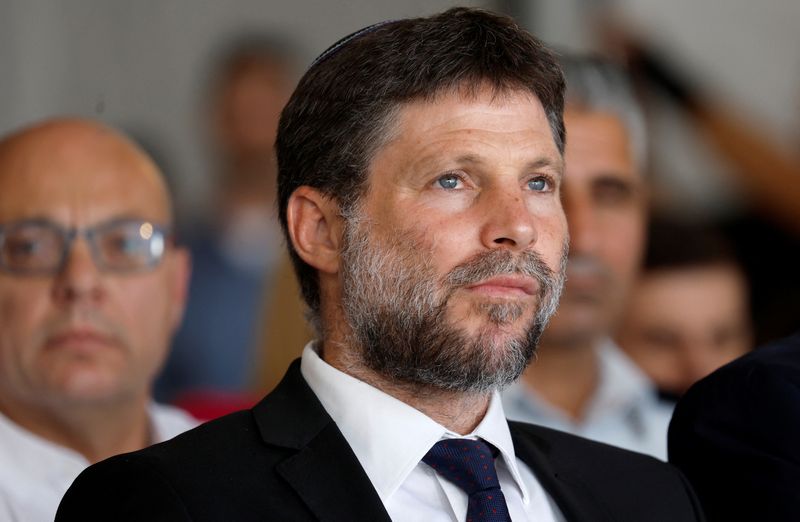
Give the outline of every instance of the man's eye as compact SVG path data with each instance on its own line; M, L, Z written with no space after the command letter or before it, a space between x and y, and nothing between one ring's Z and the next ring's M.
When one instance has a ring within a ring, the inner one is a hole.
M633 201L635 194L635 188L631 183L618 179L607 178L598 180L593 184L593 197L595 201L604 205L611 206L623 205Z
M16 259L30 257L37 253L40 250L41 246L40 242L31 239L11 238L3 245L7 255L12 259Z
M439 187L445 189L455 189L459 187L461 180L458 176L454 175L446 175L438 178L436 182Z
M539 177L528 181L528 187L530 190L540 192L548 190L550 186L549 181L545 178Z
M113 252L120 255L128 255L137 253L141 249L142 241L139 237L120 234L107 237L103 242L104 249L109 252Z
M42 234L37 232L17 233L5 238L0 249L0 254L5 262L13 266L26 266L59 258L62 254L63 245L57 236L46 233Z

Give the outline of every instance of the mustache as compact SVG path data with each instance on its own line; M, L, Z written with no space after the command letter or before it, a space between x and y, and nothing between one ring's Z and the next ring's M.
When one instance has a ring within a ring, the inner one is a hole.
M549 267L535 251L525 251L516 255L505 249L498 249L479 253L452 269L445 278L445 283L452 288L465 287L495 276L502 275L516 274L536 279L540 284L540 291L544 290L548 283L557 278L556 272Z

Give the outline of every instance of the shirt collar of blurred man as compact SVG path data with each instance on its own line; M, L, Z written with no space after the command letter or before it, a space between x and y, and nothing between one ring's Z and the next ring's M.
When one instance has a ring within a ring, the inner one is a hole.
M187 254L172 242L170 230L172 219L169 197L159 170L141 150L113 130L89 121L59 118L27 128L0 140L0 433L3 468L0 472L0 496L14 517L25 520L52 519L61 496L78 473L92 462L169 438L197 424L181 411L151 403L151 384L164 359L170 338L182 316L189 267Z

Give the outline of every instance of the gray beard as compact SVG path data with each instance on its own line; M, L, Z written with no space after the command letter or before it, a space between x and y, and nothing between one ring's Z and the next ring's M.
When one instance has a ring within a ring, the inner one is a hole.
M555 273L531 250L516 255L505 248L480 253L456 267L439 281L429 255L430 249L409 233L395 234L388 244L371 236L361 217L350 214L345 227L342 256L343 308L351 333L348 341L366 367L394 383L407 386L471 393L483 393L503 388L518 379L534 355L541 333L555 310L563 287L566 256L566 243L559 272ZM497 330L518 320L528 306L520 303L483 303L476 305L476 311L485 314L494 327L486 327L476 334L470 335L447 320L447 305L454 292L460 288L502 274L521 274L535 278L539 284L538 307L531 322L520 335L502 341L493 338Z

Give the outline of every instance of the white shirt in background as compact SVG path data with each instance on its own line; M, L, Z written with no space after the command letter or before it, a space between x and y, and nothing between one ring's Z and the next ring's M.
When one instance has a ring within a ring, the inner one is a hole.
M660 400L654 385L636 365L611 341L607 340L598 347L597 351L600 365L598 387L586 410L584 418L577 422L545 400L522 381L517 382L503 392L503 403L509 419L532 423L571 433L580 436L653 456L666 461L667 441L667 431L674 406Z
M74 480L90 464L83 455L31 433L0 414L0 522L52 522L61 499ZM199 422L178 408L154 404L149 408L154 442L162 442L196 426Z

